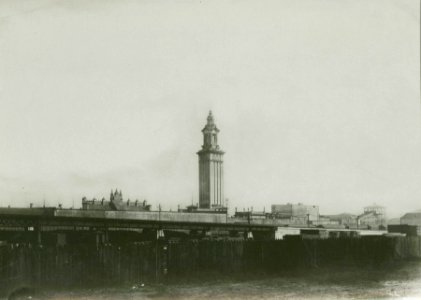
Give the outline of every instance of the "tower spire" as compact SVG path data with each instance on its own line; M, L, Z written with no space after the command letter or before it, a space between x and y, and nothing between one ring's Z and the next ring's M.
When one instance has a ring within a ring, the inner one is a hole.
M207 119L207 123L208 125L212 125L214 124L214 120L213 115L211 110L210 109Z

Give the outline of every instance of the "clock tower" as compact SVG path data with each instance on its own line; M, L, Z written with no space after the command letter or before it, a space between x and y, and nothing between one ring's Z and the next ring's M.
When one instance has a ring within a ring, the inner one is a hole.
M223 170L223 157L224 153L220 148L218 144L218 136L219 130L214 123L214 119L211 110L207 118L207 123L202 130L203 136L203 142L202 149L197 152L199 159L199 209L212 209L217 210L225 208L224 193Z

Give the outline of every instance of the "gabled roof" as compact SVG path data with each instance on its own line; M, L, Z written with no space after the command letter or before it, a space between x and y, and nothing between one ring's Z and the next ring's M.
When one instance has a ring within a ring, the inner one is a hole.
M421 219L421 212L410 212L412 213L407 213L403 216L400 218L405 219Z

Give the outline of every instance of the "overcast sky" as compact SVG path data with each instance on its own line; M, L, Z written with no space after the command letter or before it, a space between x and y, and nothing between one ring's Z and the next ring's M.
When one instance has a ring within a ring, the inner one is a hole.
M31 202L41 206L44 199L48 205L80 206L81 197L109 197L111 188L123 189L124 199L146 199L155 207L160 203L165 210L198 201L198 159L196 153L201 148L201 133L209 110L213 111L219 131L219 144L225 152L225 192L230 207L262 209L276 203L297 202L319 205L321 214L348 212L361 213L364 206L376 203L386 206L389 216L398 216L404 212L421 208L420 12L419 1L354 0L264 1L48 1L3 1L0 8L0 205L27 206Z

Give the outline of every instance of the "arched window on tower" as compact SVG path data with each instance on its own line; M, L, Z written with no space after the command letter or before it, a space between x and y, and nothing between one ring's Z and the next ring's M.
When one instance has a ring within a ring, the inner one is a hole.
M212 138L211 134L208 133L204 135L205 139L204 143L205 147L210 147L212 144Z

